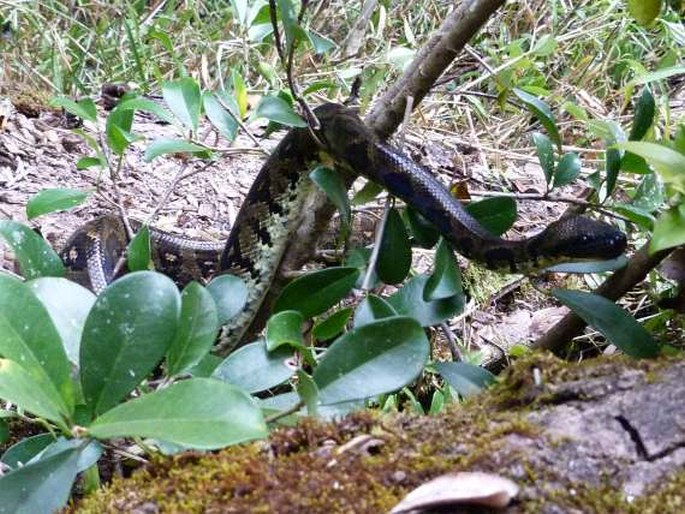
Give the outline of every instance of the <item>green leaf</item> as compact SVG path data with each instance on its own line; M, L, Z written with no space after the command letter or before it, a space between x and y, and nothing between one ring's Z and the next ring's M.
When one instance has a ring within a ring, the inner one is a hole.
M438 241L440 237L439 231L417 211L408 205L404 210L407 223L415 241L423 248L432 248Z
M306 127L307 123L301 118L285 100L275 96L264 96L260 101L255 111L255 116L264 118L287 126L296 127Z
M38 417L48 419L65 427L65 421L69 416L69 411L54 385L45 378L36 376L12 360L0 359L0 398L4 400L15 404ZM1 321L5 319L3 315L0 319L0 329L6 328L5 324Z
M627 0L628 8L631 14L641 25L646 26L650 25L657 17L661 9L661 0Z
M553 289L551 293L554 297L573 311L587 323L605 336L607 340L633 358L647 358L656 357L659 353L659 347L650 334L631 315L611 301L603 297L586 292L560 289Z
M246 85L244 81L235 68L231 74L233 86L233 90L239 111L238 113L241 118L245 117L247 110L248 104L247 93L247 89Z
M294 367L291 361L293 357L293 349L283 346L271 352L267 351L265 342L260 340L238 348L228 356L214 371L212 376L219 379L237 386L250 393L256 393L280 385L291 377L294 372Z
M555 273L574 273L578 274L599 273L610 271L612 271L623 268L627 265L628 259L623 255L622 255L614 259L598 261L586 261L562 263L546 268L545 271Z
M423 300L423 296L426 284L428 280L428 276L424 275L419 275L409 280L401 289L388 298L388 302L394 307L398 314L411 317L418 321L422 326L426 327L440 323L462 312L464 307L464 299L463 295L456 295L449 298L427 302Z
M244 309L247 299L247 288L244 281L238 277L231 275L223 274L212 279L206 287L207 290L211 295L215 302L218 316L218 324L221 326L225 324Z
M390 303L389 303L382 298L372 294L369 294L358 306L354 315L354 327L357 328L370 324L378 320L385 318L397 316L397 312Z
M625 87L630 88L640 84L647 84L649 83L667 79L671 77L685 74L685 66L678 65L657 70L649 73L643 74L628 82Z
M223 136L231 143L236 137L239 129L238 123L232 115L226 110L217 97L215 93L209 91L205 91L202 97L205 113L212 124L219 132Z
M115 154L121 156L131 144L141 138L130 132L132 125L134 111L129 109L123 110L120 108L115 108L107 118L106 125L106 130L107 142L109 146Z
M66 111L86 121L95 122L97 121L97 110L95 104L91 98L85 98L77 102L65 97L58 97L50 100L49 105L55 107L61 107Z
M633 123L630 134L628 139L631 141L638 141L642 139L652 125L655 113L655 101L648 87L645 87L637 103Z
M173 122L173 118L166 109L165 109L157 102L145 98L137 97L122 100L115 109L124 111L128 110L133 111L144 111L153 114L162 121L169 123ZM130 130L130 127L126 130Z
M47 310L28 285L6 275L0 274L0 355L18 363L46 390L50 389L49 384L62 399L60 410L68 418L73 407L73 386L71 378L71 366L65 353L59 333L55 327Z
M296 29L298 28L296 15L294 9L293 3L288 0L277 0L278 12L280 15L280 19L283 25L283 31L286 37L286 55L289 51L295 41L296 35Z
M119 405L100 416L89 427L90 435L97 438L150 437L191 448L210 450L265 437L268 431L260 410L247 393L236 387L215 379L193 378L170 386Z
M334 342L325 354L314 371L313 378L319 389L319 397L321 404L326 405L366 398L396 390L411 382L420 374L429 356L429 343L421 326L414 319L403 317L386 318L351 330Z
M665 201L663 184L656 173L650 173L643 177L635 193L633 200L633 206L648 212L652 212L658 210Z
M651 232L652 231L655 220L654 216L650 212L633 205L619 204L614 204L612 208L614 211L641 227Z
M180 296L174 283L167 277L156 272L142 271L128 274L109 285L97 299L85 323L80 351L81 381L85 401L93 413L98 414L106 411L114 406L128 394L155 368L167 351L176 333L180 308Z
M495 383L496 377L488 371L478 366L463 362L437 362L435 367L442 377L447 381L449 385L455 389L460 396L465 397L471 396L477 394L490 385Z
M285 310L274 314L267 320L265 338L268 351L272 351L283 345L288 345L297 348L304 348L305 344L302 332L303 328L304 319L302 315L299 311L291 310Z
M77 161L76 165L76 169L83 170L92 167L98 166L102 167L106 167L106 162L100 157L83 157Z
M79 361L79 348L85 321L96 299L95 295L83 286L63 278L51 277L43 277L27 282L33 293L42 303L49 315L61 339L63 347L70 362L78 367Z
M393 207L389 209L380 244L379 252L375 270L381 280L387 284L399 284L407 275L411 267L412 257L412 251L405 225L397 209Z
M621 152L613 148L608 148L605 153L606 186L606 195L610 196L615 187L619 172L621 168L622 160Z
M0 220L0 234L13 250L16 259L25 278L30 279L42 276L64 276L64 268L60 258L44 239L27 227L17 222L9 220Z
M197 133L199 119L201 107L201 97L199 85L194 79L187 77L176 81L164 82L162 86L162 94L165 101L171 111L174 115L183 125L191 130L193 134Z
M528 109L540 122L546 130L552 141L556 144L559 151L561 151L561 138L559 133L553 116L551 110L547 104L533 95L516 87L512 91L524 104Z
M509 197L492 197L468 204L466 209L473 217L477 219L482 226L494 235L500 235L507 231L513 224L516 219L517 213L516 203L514 199Z
M534 143L536 148L538 159L543 170L547 185L551 183L555 168L554 149L551 140L545 135L536 131L532 137Z
M52 189L44 189L35 194L27 203L26 208L27 218L32 219L41 215L56 211L67 210L82 203L88 197L89 193L72 189L62 188L54 188Z
M353 197L351 201L351 204L356 206L365 204L373 200L383 191L383 187L377 183L372 181L367 181L364 185Z
M662 250L678 246L685 243L685 204L680 205L669 209L661 214L654 224L654 228L649 248L651 254Z
M312 377L301 369L300 368L297 372L296 390L301 400L307 407L307 412L309 416L316 416L318 413L319 393L318 388Z
M557 42L553 35L547 34L540 37L531 51L534 55L539 56L548 56L555 52L558 46Z
M0 457L0 462L11 468L17 468L26 464L56 440L54 435L49 433L44 433L25 438L13 445Z
M319 34L312 30L306 30L306 33L311 44L314 49L315 54L323 54L336 47L335 43L331 40Z
M460 270L451 247L443 238L438 246L435 257L434 264L434 270L427 280L425 288L423 292L423 300L426 302L445 299L455 296L463 296L463 291Z
M581 167L580 159L576 153L572 152L566 152L560 160L554 175L553 188L555 188L570 184L572 182L577 178L580 173Z
M325 319L317 322L311 331L314 338L320 341L326 341L332 339L343 331L346 326L349 319L353 312L352 308L347 307L336 311Z
M15 514L30 514L55 512L65 506L78 470L78 464L81 448L72 448L17 469L0 477L0 508L4 512Z
M147 148L144 155L145 162L149 162L161 155L172 153L187 153L196 154L200 157L202 157L209 154L206 148L196 144L188 142L184 140L164 138L160 138L152 142Z
M127 266L130 271L144 271L152 269L153 265L151 256L150 243L150 234L148 225L143 225L134 236L128 245L127 252Z
M181 308L179 328L172 343L168 350L166 359L169 375L175 375L183 372L198 364L210 351L216 338L219 325L216 305L211 295L206 289L196 282L191 282L184 289L181 295Z
M636 155L631 152L623 152L623 156L621 159L620 169L627 172L639 174L651 174L652 172L644 158Z
M288 284L283 290L274 305L274 313L286 310L297 310L307 319L324 312L346 296L354 286L359 275L359 269L350 267L334 267L308 273Z
M672 184L680 193L685 193L685 164L685 156L677 151L662 145L654 143L637 141L631 141L617 144L617 147L631 152L644 158L659 174L665 183Z
M349 227L351 215L350 205L347 193L347 188L344 181L338 172L332 169L322 166L317 166L309 175L310 179L323 191L324 191L329 199L337 208L341 216L344 225Z

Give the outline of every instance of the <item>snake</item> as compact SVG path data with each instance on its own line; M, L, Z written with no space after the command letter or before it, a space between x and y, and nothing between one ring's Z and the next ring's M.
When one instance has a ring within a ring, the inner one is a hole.
M240 340L263 301L275 276L284 253L307 210L306 203L314 186L307 172L323 155L339 167L361 175L378 184L413 208L435 227L456 252L491 269L513 272L529 272L559 263L589 260L608 260L620 256L626 248L626 235L610 224L581 215L566 216L549 224L539 233L529 238L512 240L496 236L484 228L430 171L393 146L379 139L363 121L355 108L335 103L325 103L313 110L320 127L315 130L303 127L290 129L263 164L237 215L225 245L201 242L150 228L152 256L156 268L173 277L179 285L198 278L229 274L240 277L248 287L246 305L242 312L223 327L214 350L226 354ZM71 236L59 254L72 277L98 293L117 276L117 263L124 258L128 241L127 232L121 217L106 215L86 223ZM141 225L137 222L132 222L134 231Z

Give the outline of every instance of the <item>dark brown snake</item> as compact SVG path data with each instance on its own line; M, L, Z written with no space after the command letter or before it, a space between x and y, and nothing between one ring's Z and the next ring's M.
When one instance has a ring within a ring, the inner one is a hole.
M323 150L340 166L346 167L376 182L414 208L436 227L457 252L492 269L505 269L512 272L524 271L556 263L583 260L605 260L617 257L626 249L626 236L606 223L580 216L566 217L552 223L539 234L523 240L507 240L494 236L482 227L428 170L397 150L377 139L353 109L328 102L314 110L322 128L316 134L325 147L320 148L308 129L298 128L289 131L262 167L239 212L222 253L216 244L192 241L151 229L153 257L156 267L182 284L194 279L227 273L241 277L248 286L247 304L243 312L222 331L217 350L223 353L238 341L256 313L268 290L286 248L303 215L303 206L312 185L306 172ZM70 238L60 255L72 274L98 292L112 280L116 263L125 251L128 242L122 221L116 216L106 216L87 223Z

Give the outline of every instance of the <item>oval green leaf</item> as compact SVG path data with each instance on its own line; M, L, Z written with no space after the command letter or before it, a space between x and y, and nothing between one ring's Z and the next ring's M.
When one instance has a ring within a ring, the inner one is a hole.
M144 158L147 163L159 156L170 153L185 153L198 154L199 157L207 156L209 153L205 147L182 140L165 138L161 138L152 142L145 151Z
M165 101L171 111L178 120L186 127L192 130L193 134L197 133L198 124L201 107L201 97L199 85L194 79L188 77L174 81L162 83L162 94Z
M319 399L322 405L333 404L366 398L397 390L414 380L422 371L429 355L429 343L422 328L415 320L405 317L394 317L380 320L350 331L333 343L315 369L313 375L314 381L319 389Z
M238 121L226 110L217 97L215 93L209 91L205 91L202 96L204 110L208 118L214 127L218 130L221 135L231 142L235 139L239 129Z
M265 342L260 340L239 348L228 356L214 371L212 376L219 379L237 386L250 393L256 393L280 385L291 377L295 371L291 361L293 354L292 348L281 347L272 352L267 351Z
M465 397L480 393L484 389L496 382L496 377L488 371L478 366L463 362L439 362L434 365L438 372L457 392L460 396Z
M346 296L354 286L359 275L359 269L350 267L334 267L308 273L287 285L275 302L274 313L286 310L297 310L307 319L324 312Z
M310 179L323 191L338 210L345 226L349 226L351 215L350 203L347 194L347 188L344 181L338 172L330 168L322 166L318 166L309 175Z
M551 110L547 104L538 98L531 94L515 87L512 91L524 104L528 109L540 122L546 130L552 141L556 144L557 148L561 151L561 138L559 133L553 116Z
M135 388L154 368L166 353L176 333L180 308L180 296L174 283L167 277L156 272L142 271L128 274L111 284L98 298L85 323L80 351L81 381L85 401L93 413L98 414L106 411L114 406Z
M51 277L44 277L27 282L29 286L47 310L52 321L60 336L64 349L69 360L73 365L78 366L79 352L81 338L85 321L96 299L95 295L83 286L63 278Z
M646 26L650 25L657 17L661 9L662 0L627 0L628 8L631 14L641 25Z
M60 107L71 114L87 121L96 122L97 118L97 110L95 104L91 98L85 98L77 102L66 97L58 97L50 100L49 104L54 107Z
M411 317L418 321L422 326L426 327L440 323L462 312L464 307L464 295L456 295L445 299L426 302L423 298L425 287L429 277L425 275L419 275L411 279L398 291L388 298L388 303L394 307L398 314Z
M570 184L572 182L577 178L581 170L581 160L575 152L568 152L563 155L559 162L556 170L554 174L553 184L553 188L555 188Z
M550 139L545 135L536 131L532 137L540 164L543 170L547 185L551 183L555 167L554 148Z
M460 271L453 251L449 244L443 238L438 246L435 256L433 273L428 278L423 294L423 300L427 302L445 299L458 295L463 296L463 291Z
M305 344L302 332L304 320L303 316L299 311L291 310L285 310L274 314L267 321L265 335L267 350L272 351L281 346L286 345L296 348L304 348Z
M387 284L397 284L403 281L409 272L412 260L412 251L405 225L397 209L395 208L390 208L387 214L386 221L382 236L375 270L381 280Z
M6 241L12 249L19 264L22 273L26 279L30 279L45 276L55 276L59 277L64 275L64 268L61 260L54 250L50 247L46 241L28 227L17 222L9 220L0 220L0 234Z
M265 437L268 432L261 411L249 395L237 387L215 379L193 378L129 401L110 410L95 420L89 427L90 435L97 438L140 437L149 437L192 448L210 450Z
M373 294L369 294L358 306L354 315L354 327L357 328L367 325L381 319L396 316L398 315L397 311L386 301L382 298Z
M652 126L656 109L654 97L648 87L645 87L636 105L632 128L628 139L631 141L639 141L644 137L651 126Z
M150 245L150 233L148 225L142 225L141 227L131 240L127 249L127 266L129 271L144 271L152 269L153 265L152 261Z
M10 447L0 458L0 462L12 468L17 468L26 464L56 440L54 435L49 433L44 433L25 438Z
M307 123L301 118L285 100L275 96L264 96L260 101L255 111L255 116L265 118L274 122L293 127L306 127Z
M26 211L28 219L32 219L44 214L57 211L67 210L82 203L88 197L89 193L72 189L64 188L55 188L51 189L45 189L40 191L36 194L27 202Z
M685 175L682 170L685 170L685 155L677 151L662 145L650 142L632 141L617 144L617 147L631 152L644 158L659 174L665 182L671 184L681 193L685 192Z
M608 341L633 358L649 358L656 357L659 353L659 346L645 328L636 321L631 315L611 301L603 297L586 292L560 289L552 289L552 295L563 304L567 306L587 323L605 336Z
M325 319L317 322L312 330L312 334L318 341L326 341L332 339L342 332L345 328L349 319L353 312L352 308L347 307L336 311Z
M219 326L223 325L242 311L246 304L248 291L244 281L238 277L231 275L224 274L216 277L210 281L206 288L213 298L216 305Z
M440 237L439 231L417 211L408 205L404 211L407 223L415 242L424 248L432 248L438 241Z
M210 351L216 339L219 326L216 305L211 295L206 289L196 282L191 282L184 289L181 295L181 311L179 321L179 327L174 339L169 348L166 359L168 372L171 376L188 370L199 363Z
M165 109L158 103L152 100L140 97L135 97L124 100L117 105L117 110L121 110L144 111L155 115L162 121L169 123L173 122L173 118L166 109Z
M517 209L515 199L508 197L492 197L468 204L466 209L472 216L478 220L481 225L494 235L500 235L510 229L516 219L517 213Z
M685 243L685 204L681 204L662 213L655 222L649 248L651 253L654 253L665 249L675 247Z

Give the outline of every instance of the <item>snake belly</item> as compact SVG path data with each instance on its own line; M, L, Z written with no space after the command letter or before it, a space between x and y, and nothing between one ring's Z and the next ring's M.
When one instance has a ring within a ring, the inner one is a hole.
M362 121L355 110L338 104L328 103L314 109L321 126L316 134L323 148L307 128L290 129L262 167L238 214L228 239L220 255L216 244L200 243L151 229L153 256L157 269L172 276L179 284L213 275L227 273L240 277L247 285L246 308L223 327L215 351L225 355L239 342L259 309L274 278L284 253L304 215L303 209L313 185L306 175L311 163L318 159L321 150L330 155L338 166L345 167L378 183L411 206L433 224L457 252L490 268L511 271L524 271L564 261L612 259L620 255L626 247L626 236L611 225L581 216L562 218L531 238L514 241L496 237L483 228L428 170L394 148L378 140ZM126 232L121 221L111 215L90 222L76 232L60 253L68 269L97 291L105 287L114 277L127 244Z

